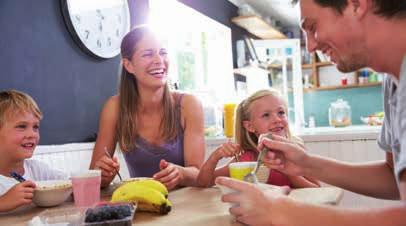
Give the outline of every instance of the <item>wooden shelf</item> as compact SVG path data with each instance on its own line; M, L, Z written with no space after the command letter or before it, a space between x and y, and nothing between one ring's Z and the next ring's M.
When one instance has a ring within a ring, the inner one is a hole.
M358 84L348 85L332 86L328 86L313 88L305 88L304 91L305 92L319 91L326 90L346 89L355 88L366 87L379 86L383 83L379 82L374 82L372 83Z
M302 67L304 69L310 69L314 66L311 64L303 64Z
M286 39L287 37L279 31L274 28L259 17L255 15L250 15L248 16L240 16L232 18L231 21L237 25L245 29L252 34L259 38L264 39Z
M316 67L320 67L329 66L335 65L330 62L317 62L316 65Z

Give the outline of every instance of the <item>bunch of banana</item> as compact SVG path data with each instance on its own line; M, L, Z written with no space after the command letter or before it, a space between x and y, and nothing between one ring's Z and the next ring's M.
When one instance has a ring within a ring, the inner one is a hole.
M153 179L142 179L144 180L133 181L125 183L121 186L116 189L113 193L111 201L114 202L126 202L128 201L137 203L137 210L141 211L156 212L162 214L166 214L171 211L172 203L167 199L168 193L167 188L161 183Z

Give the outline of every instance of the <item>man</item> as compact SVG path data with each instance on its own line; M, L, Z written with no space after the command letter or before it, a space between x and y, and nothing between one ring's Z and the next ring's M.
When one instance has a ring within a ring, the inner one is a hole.
M262 192L251 184L240 182L227 178L218 178L216 183L235 189L241 192L222 196L222 200L226 202L239 203L229 210L240 221L250 225L335 226L352 225L356 226L365 225L371 226L378 225L383 226L406 225L406 56L406 0L300 0L301 18L301 25L307 36L307 48L311 51L319 50L328 55L340 71L345 72L355 71L364 67L369 67L377 71L390 74L383 83L385 119L378 141L379 146L386 152L386 161L355 165L337 161L309 154L300 147L291 143L282 137L274 136L272 140L265 139L258 145L260 150L264 145L273 150L264 162L272 169L276 169L286 174L308 176L362 194L379 198L396 199L403 200L397 205L375 209L367 208L358 210L312 205L295 202L280 193Z

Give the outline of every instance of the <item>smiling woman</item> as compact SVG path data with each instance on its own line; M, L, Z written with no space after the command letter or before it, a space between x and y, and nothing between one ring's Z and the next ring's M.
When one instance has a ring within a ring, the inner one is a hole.
M153 177L166 185L168 189L172 189L179 185L194 185L197 174L204 157L204 137L202 108L200 102L192 95L171 91L167 83L169 63L166 43L149 26L144 25L136 27L124 37L121 46L122 68L118 95L111 97L106 103L101 113L99 133L92 157L91 168L100 168L102 172L102 186L106 186L111 182L119 168L117 159L106 156L104 149L110 150L110 157L114 154L115 147L117 143L123 152L131 177Z

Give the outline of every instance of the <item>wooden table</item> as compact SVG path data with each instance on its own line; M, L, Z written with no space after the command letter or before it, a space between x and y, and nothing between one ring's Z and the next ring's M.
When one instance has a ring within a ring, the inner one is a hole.
M153 213L140 212L136 212L133 222L135 224L150 226L151 225L175 225L179 226L186 225L200 226L215 225L242 225L235 221L228 211L230 204L221 202L220 198L221 194L220 190L217 188L199 188L187 187L174 191L169 194L169 199L173 204L172 210L166 215L161 215ZM20 213L0 216L0 225L14 225L18 226L26 225L35 216L46 210L46 208L41 208L35 207ZM64 209L73 208L75 204L71 201L60 206L51 208L52 209Z
M169 193L169 199L173 204L172 210L166 215L161 215L153 213L137 212L133 220L134 224L150 226L155 225L172 225L181 226L185 225L202 226L223 226L232 225L236 226L241 224L235 221L234 217L231 216L228 211L230 204L221 202L221 190L215 187L211 188L202 188L186 187ZM298 189L297 192L292 192L293 198L308 202L302 193L305 192L305 197L317 196L322 199L331 201L326 203L336 205L342 197L342 190L334 188L323 188L318 190ZM35 216L46 209L35 207L27 211L16 214L4 216L0 216L0 225L26 225ZM60 206L51 209L64 209L73 208L73 202L71 201ZM109 200L111 192L106 192L102 193L102 200Z

